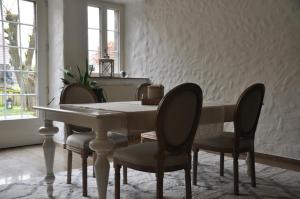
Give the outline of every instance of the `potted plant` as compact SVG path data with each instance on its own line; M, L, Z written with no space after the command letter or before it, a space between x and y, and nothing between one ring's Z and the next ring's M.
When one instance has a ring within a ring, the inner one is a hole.
M77 75L72 73L69 69L65 69L63 70L64 76L64 78L61 78L61 79L65 86L66 85L73 83L79 83L93 90L95 93L97 97L98 102L106 102L106 99L104 95L103 89L98 86L97 87L97 82L92 80L91 78L91 74L93 70L93 67L89 67L88 62L88 60L86 60L86 63L85 70L83 73L78 66L76 66L78 73Z

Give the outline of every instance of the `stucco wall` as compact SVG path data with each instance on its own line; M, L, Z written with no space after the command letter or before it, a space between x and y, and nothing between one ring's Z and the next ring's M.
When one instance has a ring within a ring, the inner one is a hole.
M126 69L130 74L149 77L152 81L164 84L167 90L183 82L196 82L203 88L205 100L216 100L232 102L236 102L239 95L247 86L255 82L263 82L266 86L266 96L255 140L256 151L264 153L282 156L291 158L300 159L300 19L300 0L232 0L228 1L212 0L145 0L126 4L126 37L125 41L126 57Z

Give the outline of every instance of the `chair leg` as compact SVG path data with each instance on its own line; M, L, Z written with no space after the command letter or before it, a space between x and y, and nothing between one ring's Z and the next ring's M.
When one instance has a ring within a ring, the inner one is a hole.
M86 155L82 155L82 180L83 192L82 194L85 198L87 195L87 160L88 156Z
M185 176L186 192L186 197L187 199L191 199L192 197L191 198L192 193L191 188L191 182L190 169L188 168L186 169L185 170Z
M71 184L72 167L72 151L68 150L67 163L67 184Z
M252 151L249 153L250 157L250 162L251 178L251 183L252 187L256 187L256 181L255 166L255 158L254 151Z
M199 150L198 149L194 149L196 150L193 150L193 185L197 185L197 172L198 158L198 154Z
M120 172L121 166L116 164L115 167L115 199L120 199Z
M220 153L220 176L224 176L224 153Z
M97 157L96 153L94 151L93 156L93 178L95 178L95 165Z
M164 175L163 171L158 171L156 176L157 178L157 199L163 199L163 181Z
M123 166L123 184L127 184L128 183L127 178L127 167L125 166Z
M233 154L234 166L234 193L235 195L239 195L239 180L238 165L238 160L239 154Z

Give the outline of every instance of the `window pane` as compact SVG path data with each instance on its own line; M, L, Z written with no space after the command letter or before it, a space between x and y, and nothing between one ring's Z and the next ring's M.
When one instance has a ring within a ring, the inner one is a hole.
M4 64L5 66L4 53L4 48L0 46L0 70L4 70L5 69Z
M22 100L20 95L8 95L6 99L6 105L5 103L6 109L6 119L16 119L21 118L22 111L21 100Z
M33 26L21 25L21 47L26 48L34 48L35 46L35 30Z
M93 67L93 72L95 73L99 73L99 66L100 52L98 51L90 51L88 52L89 56L89 66L92 67Z
M18 28L19 30L19 25L15 23L11 23L5 22L4 25L4 33L5 41L5 45L14 46L18 46L19 44L19 37L18 32L19 34Z
M4 119L3 118L5 114L5 103L6 99L5 101L6 97L5 96L1 96L0 94L0 119Z
M119 24L118 20L119 16L119 11L115 10L108 9L107 12L107 30L111 30L115 31L119 30Z
M107 40L108 54L112 54L111 55L115 52L118 51L119 46L119 42L118 33L111 31L107 31Z
M4 20L11 21L18 21L19 16L18 15L18 0L2 0L2 7Z
M23 118L28 118L36 116L36 112L32 107L36 105L37 105L37 97L35 95L32 95L28 96L23 96L23 107L22 105L23 113Z
M36 73L26 72L24 72L23 75L23 88L22 90L24 94L34 94L38 93L36 91L36 87L37 77Z
M34 25L35 21L35 15L34 6L34 2L27 1L21 0L20 1L20 8L23 8L20 11L20 21L21 23Z
M100 34L99 30L89 29L88 32L88 50L100 51L100 47L99 34Z
M99 16L100 16L99 13L99 8L95 7L88 6L88 28L95 28L100 29Z
M22 75L21 72L10 71L6 71L5 75L6 81L6 92L9 94L20 94L21 83L22 79L21 80Z
M20 70L20 49L15 47L5 47L5 61L7 65L6 66L6 70Z
M113 57L114 61L114 69L115 73L116 73L120 72L120 68L119 57L119 53L117 52L113 54L114 59Z
M4 82L5 81L4 78L5 71L0 71L0 94L1 94L5 93L4 88L5 88L4 85L5 87Z
M22 59L22 70L35 71L36 71L36 51L33 49L21 49Z
M3 41L4 37L4 33L3 24L0 20L0 46L3 46L4 45Z

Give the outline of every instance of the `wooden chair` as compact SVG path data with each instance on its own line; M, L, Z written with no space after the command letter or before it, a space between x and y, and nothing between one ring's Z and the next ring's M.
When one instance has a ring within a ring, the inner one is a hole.
M147 87L151 85L151 83L142 83L142 84L138 86L136 94L136 100L141 100L143 98L147 98L147 95L148 91Z
M72 152L80 154L82 158L82 176L83 196L87 196L87 160L88 156L92 155L93 151L89 147L89 142L96 137L92 129L73 125L65 124L65 134L66 140L65 147L68 151L67 166L67 184L71 184L72 159ZM80 84L75 83L69 85L64 88L61 94L60 100L60 104L67 104L94 103L98 102L96 96L93 91L86 87ZM111 133L107 136L115 143L115 147L122 147L128 146L128 141L126 136L118 135L120 134ZM123 168L124 174L126 174L126 168ZM127 175L124 175L124 178L127 178ZM92 176L95 176L94 171ZM95 155L94 160L95 162Z
M163 198L163 182L164 172L169 172L184 169L185 171L186 193L186 198L191 198L191 181L190 177L191 163L191 150L193 141L200 117L202 106L202 90L198 85L190 83L185 83L174 88L163 98L159 105L156 120L156 129L158 140L158 142L152 142L142 143L119 149L114 152L113 159L115 170L115 198L120 198L120 170L121 166L125 166L137 170L148 172L156 173L157 183L157 198Z
M193 161L193 184L196 185L197 181L197 161L198 153L199 149L201 149L213 151L220 152L220 175L223 176L224 174L224 153L231 153L233 157L234 173L234 192L237 196L239 194L238 175L238 159L240 153L249 152L251 172L251 183L254 188L256 186L255 169L254 143L254 139L257 125L263 102L265 90L265 85L257 83L251 86L246 89L241 95L238 100L234 115L234 132L224 132L217 136L212 137L203 139L198 142L194 142L193 147L194 156Z

